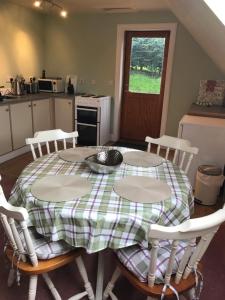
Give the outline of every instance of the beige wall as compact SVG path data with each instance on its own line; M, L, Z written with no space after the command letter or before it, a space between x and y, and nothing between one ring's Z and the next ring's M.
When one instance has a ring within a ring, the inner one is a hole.
M64 76L68 74L76 74L86 82L79 86L79 91L106 94L114 96L115 58L117 26L119 24L178 22L178 27L172 80L167 125L167 134L176 135L178 123L183 114L187 113L189 106L196 98L200 79L224 79L224 74L213 64L211 60L189 34L172 13L166 11L147 13L119 14L79 14L70 16L65 20L55 16L47 16L11 3L8 1L0 0L0 35L1 39L0 48L0 85L4 85L9 76L14 76L21 73L26 77L34 76L38 77L44 67L48 76Z
M193 39L172 13L165 11L160 12L125 14L82 14L71 16L65 21L57 17L48 18L46 29L46 49L45 63L47 74L52 75L78 74L79 78L85 80L85 84L79 85L79 91L114 95L115 57L117 26L119 24L154 23L167 22L177 22L178 26L174 62L168 117L166 130L167 134L176 135L179 119L186 113L191 104L195 100L197 96L200 79L221 79L225 77L201 48ZM92 84L92 80L95 80L96 84Z
M17 74L21 74L28 78L31 76L40 76L43 67L44 47L43 41L44 29L44 16L40 14L24 8L21 6L13 4L8 1L0 0L0 85L7 86L6 82L10 76L14 76Z

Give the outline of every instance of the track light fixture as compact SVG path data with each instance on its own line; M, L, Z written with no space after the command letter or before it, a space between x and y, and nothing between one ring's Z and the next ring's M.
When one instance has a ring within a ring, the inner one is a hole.
M55 8L59 10L59 13L61 17L66 18L68 14L68 12L61 6L52 0L37 0L33 2L33 5L37 8L45 8L43 9L51 8Z

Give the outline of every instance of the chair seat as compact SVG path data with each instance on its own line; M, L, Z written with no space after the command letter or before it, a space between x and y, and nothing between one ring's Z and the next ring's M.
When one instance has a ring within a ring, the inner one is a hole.
M162 291L164 286L164 283L158 284L156 284L152 287L148 286L147 282L140 282L138 278L134 275L118 260L117 259L117 264L121 271L123 275L127 278L130 283L138 289L138 290L146 295L151 296L155 298L161 298ZM174 279L175 275L172 275L172 277L170 283L176 290L179 294L184 293L184 292L189 290L195 286L196 282L195 273L192 272L188 277L187 279L182 279L180 283L176 284ZM171 289L167 288L165 294L166 298L171 296L174 300L174 293ZM202 272L202 266L199 262L198 269L198 271Z
M53 258L67 253L73 250L75 248L68 244L63 240L57 241L51 241L47 238L41 235L36 231L34 227L29 227L29 232L32 240L36 255L37 255L38 259L42 259L44 260ZM26 249L26 244L24 239L24 235L20 231L20 237L23 243L24 248Z
M143 282L147 282L148 273L150 262L150 252L148 248L143 248L138 245L135 245L128 247L117 250L117 255L122 264L133 274L137 277L139 281ZM159 244L160 244L160 248L159 248L156 266L156 278L155 283L164 283L164 276L171 251L171 244L169 241L165 241L161 240ZM172 273L176 273L180 259L182 258L185 250L187 246L187 242L181 241L179 244L177 249L175 262Z
M33 274L40 274L49 272L67 264L74 261L75 258L80 256L84 253L84 249L80 248L77 248L63 255L58 256L48 260L38 260L38 265L36 266L32 266L29 261L25 262L21 260L18 262L17 256L13 255L13 251L11 247L9 245L6 249L6 254L9 260L13 262L14 267L19 269L21 271L26 274L32 275Z

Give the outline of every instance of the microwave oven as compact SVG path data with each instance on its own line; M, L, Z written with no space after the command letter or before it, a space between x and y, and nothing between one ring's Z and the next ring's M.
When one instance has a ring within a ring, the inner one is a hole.
M57 93L64 92L65 86L64 80L59 78L59 79L44 78L40 78L39 80L38 78L38 87L39 91L44 92L48 92Z

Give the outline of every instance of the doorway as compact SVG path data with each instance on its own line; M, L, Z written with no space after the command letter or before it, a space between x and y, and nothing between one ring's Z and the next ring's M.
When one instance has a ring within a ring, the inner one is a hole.
M118 141L120 137L120 129L121 111L122 101L123 79L124 53L125 43L124 37L126 31L170 31L170 40L168 52L167 67L165 84L164 91L163 103L161 123L160 134L161 135L165 134L166 130L166 127L168 111L170 91L172 75L172 71L176 39L177 23L153 23L151 24L121 24L117 25L117 31L116 54L115 82L114 103L114 109L113 126L112 141Z
M148 135L155 138L160 136L162 114L166 75L170 35L170 31L125 31L124 48L124 66L123 73L122 96L122 101L120 127L120 140L138 142L143 142L146 136Z

